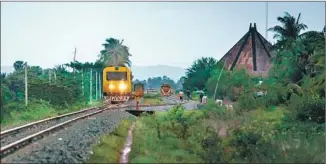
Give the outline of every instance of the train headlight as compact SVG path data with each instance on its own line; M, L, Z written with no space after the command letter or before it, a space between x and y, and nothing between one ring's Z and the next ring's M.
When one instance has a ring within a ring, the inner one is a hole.
M109 84L108 88L111 90L115 88L116 87L112 84Z
M119 89L121 90L125 90L127 87L127 85L122 83L120 84L119 85Z

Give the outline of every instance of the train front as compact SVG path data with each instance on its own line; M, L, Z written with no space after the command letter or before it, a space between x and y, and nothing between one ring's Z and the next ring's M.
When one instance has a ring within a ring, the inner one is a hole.
M114 103L125 102L129 100L131 95L132 90L131 83L131 73L129 68L127 67L106 67L103 71L103 94L106 100L111 101L109 102Z

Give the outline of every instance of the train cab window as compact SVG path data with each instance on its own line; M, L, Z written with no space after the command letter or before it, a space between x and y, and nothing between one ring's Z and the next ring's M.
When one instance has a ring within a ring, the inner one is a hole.
M126 81L127 79L127 72L107 72L107 80L121 80Z

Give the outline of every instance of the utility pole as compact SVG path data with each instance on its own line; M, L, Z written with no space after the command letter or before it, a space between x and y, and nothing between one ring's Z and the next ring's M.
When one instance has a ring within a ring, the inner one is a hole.
M223 71L226 64L226 62L228 59L227 57L226 60L225 60L221 71L219 76L217 80L217 82L214 93L214 102L216 99L216 93L218 85L218 83L222 74Z
M54 77L54 81L56 81L56 70L53 71Z
M25 104L27 107L28 103L28 86L27 71L27 62L25 62Z
M268 39L268 0L266 3L266 26L265 37L267 41Z
M96 72L96 77L95 75L96 79L96 101L98 98L98 74L96 70L95 74Z
M84 68L82 68L82 94L84 97Z
M48 72L49 76L49 83L51 83L51 70L50 68Z
M100 71L99 74L99 98L102 99L102 93L101 84L102 86L101 75L102 75Z
M92 67L90 70L90 104L92 104Z
M75 46L74 55L73 61L75 64L76 58L76 51L77 51ZM75 68L73 66L73 71L74 77L75 79Z

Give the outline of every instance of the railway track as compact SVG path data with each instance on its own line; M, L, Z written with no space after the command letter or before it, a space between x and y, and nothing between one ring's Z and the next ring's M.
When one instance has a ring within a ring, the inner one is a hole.
M106 110L117 110L115 109L124 110L134 108L136 107L136 105L128 104L113 104L115 105L109 104L111 105L105 105L100 107L90 108L79 111L66 114L34 122L21 126L6 130L0 133L1 137L1 145L2 145L0 153L1 153L1 158L35 141L40 139L54 131L62 129L74 122L100 113ZM139 107L150 107L175 105L179 103L171 103L167 104L152 105L146 104L140 104Z

